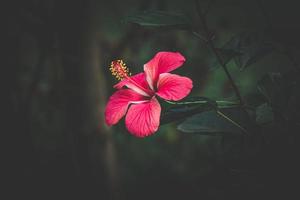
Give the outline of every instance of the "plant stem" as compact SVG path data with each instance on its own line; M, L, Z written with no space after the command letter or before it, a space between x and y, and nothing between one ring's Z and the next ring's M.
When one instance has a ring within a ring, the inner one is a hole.
M238 88L235 83L226 66L221 57L217 51L211 38L210 34L206 21L205 17L200 8L200 4L199 4L198 0L195 0L196 7L199 18L202 24L202 27L204 31L206 38L206 43L208 46L213 52L217 59L219 63L222 67L231 84L234 91L240 103L240 105L242 105L244 104Z
M229 108L238 107L240 106L239 102L230 101L220 100L218 101L214 101L217 103L217 107L220 108ZM168 101L164 101L170 104L177 105L183 105L198 104L202 104L209 103L209 101L204 100L201 100L197 101L192 101L178 102Z
M206 38L197 32L195 31L191 32L198 38L204 42L207 43L208 41Z
M167 101L168 100L164 101L170 104L177 105L182 105L195 104L208 103L208 101L204 100L199 101L195 101L187 102L189 101L185 102L179 102Z

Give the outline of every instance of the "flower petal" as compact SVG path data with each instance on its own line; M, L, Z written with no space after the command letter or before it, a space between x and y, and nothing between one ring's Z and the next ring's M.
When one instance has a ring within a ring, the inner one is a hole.
M129 104L135 101L139 101L144 100L144 97L136 93L130 89L122 89L118 91L117 91L110 97L105 109L105 118L106 124L110 126L115 124L125 115L128 108Z
M168 73L163 73L159 75L159 78L157 84L157 90L159 90L155 93L162 98L167 100L171 100L176 101L180 100L187 96L190 92L193 86L192 80L186 77Z
M137 86L129 80L127 79L121 80L118 84L114 85L114 88L119 89L123 88L124 86L128 86L127 87L144 96L149 96L146 92L139 87ZM147 90L148 89L149 89L148 83L146 82L145 73L140 73L130 77L130 78L134 81L139 85Z
M154 89L154 85L155 85L158 78L159 74L172 71L173 70L181 66L185 61L185 59L180 53L176 52L158 52L154 57L154 58L144 65L144 70L146 75L146 79L151 89Z
M143 137L151 135L155 133L158 129L160 120L161 108L160 104L159 103L155 97L153 97L149 102L138 104L131 105L126 115L125 122L128 131L132 134L138 137Z

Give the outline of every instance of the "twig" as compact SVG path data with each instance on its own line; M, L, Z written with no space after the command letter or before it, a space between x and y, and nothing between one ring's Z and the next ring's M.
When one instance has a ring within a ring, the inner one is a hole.
M234 125L241 129L244 133L248 135L248 133L245 128L244 128L236 122L231 119L219 110L216 111L217 113L218 114L222 117L230 122Z
M204 42L207 43L208 41L206 38L197 32L195 31L191 32L198 38Z
M207 44L209 48L211 48L219 63L222 67L231 84L234 91L240 103L240 105L242 105L244 104L238 88L235 83L226 66L221 57L217 51L212 40L210 36L210 34L206 21L205 17L202 13L199 2L196 0L195 1L196 7L202 26L203 29L207 40Z

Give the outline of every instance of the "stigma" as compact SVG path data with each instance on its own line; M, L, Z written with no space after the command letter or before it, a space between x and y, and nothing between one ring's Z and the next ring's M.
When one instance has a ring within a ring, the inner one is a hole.
M122 60L116 60L111 62L110 68L109 68L112 74L112 75L116 77L116 79L121 80L125 78L127 78L132 74L129 71L129 70L126 65Z

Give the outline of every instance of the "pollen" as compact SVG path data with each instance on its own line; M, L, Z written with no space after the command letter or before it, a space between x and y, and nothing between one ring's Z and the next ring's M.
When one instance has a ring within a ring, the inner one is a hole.
M126 65L122 60L116 60L111 62L110 68L109 68L112 74L112 75L116 77L116 79L121 80L131 75L131 72L130 74L129 70Z

